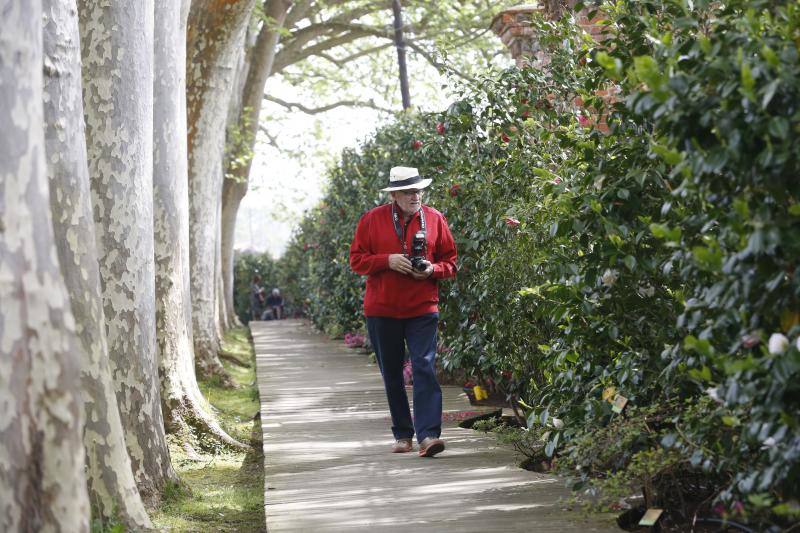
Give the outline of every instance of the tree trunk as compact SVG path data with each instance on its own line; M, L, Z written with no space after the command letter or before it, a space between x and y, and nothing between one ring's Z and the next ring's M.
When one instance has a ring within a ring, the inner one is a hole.
M400 84L403 109L406 110L411 107L409 86L406 59L406 51L403 33L403 29L402 8L399 0L392 0L393 17L394 39L398 57L399 80Z
M40 0L5 3L0 20L0 123L4 128L0 141L0 306L0 531L22 531L84 532L89 530L89 506L84 469L85 454L81 436L83 413L78 381L80 364L73 317L57 259L50 213L47 207L49 194L44 159L42 52L42 6Z
M138 487L145 501L155 503L167 480L176 480L166 443L160 402L155 330L153 188L153 0L122 3L93 0L79 0L83 66L83 83L89 165L110 358L127 446Z
M236 180L226 177L223 184L222 201L221 240L222 268L224 300L230 319L236 323L240 323L236 317L234 302L234 252L236 217L242 200L246 194L248 186L248 181Z
M90 500L94 506L94 514L104 523L113 518L120 518L130 530L153 528L135 484L127 450L109 365L98 261L88 173L81 87L81 62L77 14L75 0L44 0L45 121L46 157L56 246L73 313L77 324L85 426L83 433Z
M291 3L285 0L273 0L265 3L265 15L275 22L271 24L263 24L260 30L249 60L245 62L247 72L234 125L238 133L236 137L238 143L230 143L235 157L229 157L226 163L226 175L222 195L221 245L224 292L228 312L234 317L234 238L237 213L242 200L246 194L257 134L265 84L271 73L280 36L279 28L284 24ZM241 160L240 154L245 154L244 163Z
M219 209L218 216L218 226L217 224L218 233L216 241L215 260L215 300L217 304L216 319L219 338L223 338L226 331L228 331L228 320L224 297L222 276L221 245L221 214L222 203L221 196L218 205Z
M219 341L215 316L218 312L216 282L217 249L220 230L219 218L223 176L222 164L225 147L225 126L235 67L255 0L195 0L190 11L188 36L187 87L189 165L191 284L194 344L198 372L206 376L216 374L227 376L218 358Z
M238 448L247 448L227 434L206 407L195 377L191 324L191 309L189 271L189 242L188 175L186 123L186 30L189 0L178 3L163 2L156 6L155 31L154 139L158 139L154 147L154 199L156 278L157 336L159 354L163 411L167 430L187 438L190 434L190 428Z

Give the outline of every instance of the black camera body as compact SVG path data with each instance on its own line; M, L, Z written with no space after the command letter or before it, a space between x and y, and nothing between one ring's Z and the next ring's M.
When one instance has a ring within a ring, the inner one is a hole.
M425 271L430 264L425 255L426 243L425 232L419 231L413 236L411 254L409 258L413 269L420 272Z

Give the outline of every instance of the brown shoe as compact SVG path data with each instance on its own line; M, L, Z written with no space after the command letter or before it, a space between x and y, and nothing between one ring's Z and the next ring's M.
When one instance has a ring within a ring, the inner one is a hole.
M418 453L420 457L432 457L445 450L445 445L444 441L438 438L428 437L419 443L419 451Z
M412 451L413 447L412 440L411 438L406 438L402 439L397 439L392 448L392 453L404 453Z

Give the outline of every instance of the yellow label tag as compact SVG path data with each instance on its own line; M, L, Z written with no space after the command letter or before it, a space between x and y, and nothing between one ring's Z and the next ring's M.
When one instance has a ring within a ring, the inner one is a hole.
M615 396L615 397L612 403L612 411L616 413L621 413L623 409L624 409L628 402L627 398L619 394Z
M664 510L655 508L652 508L647 510L645 514L637 525L644 526L654 526L662 514Z

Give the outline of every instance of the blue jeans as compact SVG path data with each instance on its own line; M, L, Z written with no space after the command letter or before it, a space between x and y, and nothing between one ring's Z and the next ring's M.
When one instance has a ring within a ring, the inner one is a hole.
M418 443L428 437L439 438L441 431L442 407L442 393L436 378L435 363L437 340L438 312L406 319L401 319L382 317L367 317L367 328L383 379L392 420L392 429L395 439L412 438L416 432ZM414 418L412 421L403 375L403 364L406 345L409 351L412 366Z

